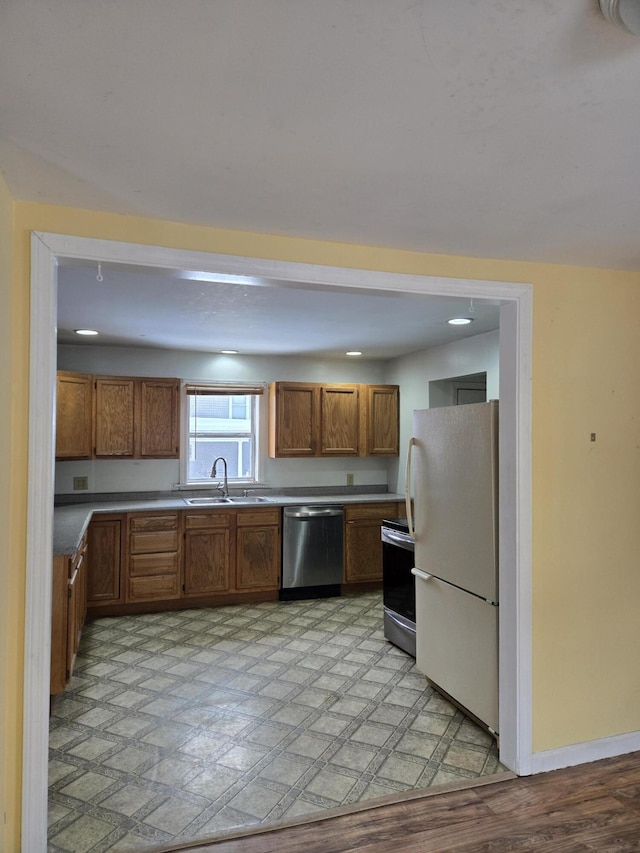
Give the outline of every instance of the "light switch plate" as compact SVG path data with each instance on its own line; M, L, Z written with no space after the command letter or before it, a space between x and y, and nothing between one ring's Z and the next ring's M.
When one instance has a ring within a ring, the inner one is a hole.
M73 490L88 490L88 476L79 476L77 477L73 477Z

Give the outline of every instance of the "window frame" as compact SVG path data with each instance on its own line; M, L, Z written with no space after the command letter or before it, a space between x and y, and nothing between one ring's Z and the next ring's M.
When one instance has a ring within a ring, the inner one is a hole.
M225 382L202 380L181 380L181 419L182 425L180 447L180 476L179 489L216 489L219 478L189 479L189 455L191 438L189 416L189 388L213 388L223 394L227 393L231 396L242 396L243 389L247 388L247 396L252 396L253 420L253 477L228 477L229 487L257 486L263 484L268 438L268 383L264 382L245 383L241 382ZM226 431L219 436L220 440L234 437L233 431Z

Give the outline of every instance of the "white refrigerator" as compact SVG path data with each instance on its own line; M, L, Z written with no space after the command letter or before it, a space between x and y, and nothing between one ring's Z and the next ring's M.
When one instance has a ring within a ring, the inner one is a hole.
M416 631L417 667L430 681L494 733L498 734L498 402L490 402L415 411L407 461L407 515L415 546Z

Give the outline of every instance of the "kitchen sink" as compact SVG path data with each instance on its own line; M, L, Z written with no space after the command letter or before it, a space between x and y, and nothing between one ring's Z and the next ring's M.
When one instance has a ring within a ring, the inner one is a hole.
M246 504L267 503L272 501L274 499L268 497L260 496L250 496L246 497L230 497L225 500L235 504Z
M187 498L183 499L186 504L190 506L209 506L233 504L248 505L263 503L269 503L271 499L263 496L243 497L221 497L205 497Z

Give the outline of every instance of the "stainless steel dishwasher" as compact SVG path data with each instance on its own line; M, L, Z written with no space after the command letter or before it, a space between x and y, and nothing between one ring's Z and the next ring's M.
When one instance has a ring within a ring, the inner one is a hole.
M283 558L281 600L339 595L343 572L343 506L290 506L283 509Z

